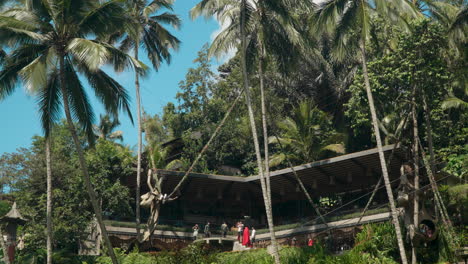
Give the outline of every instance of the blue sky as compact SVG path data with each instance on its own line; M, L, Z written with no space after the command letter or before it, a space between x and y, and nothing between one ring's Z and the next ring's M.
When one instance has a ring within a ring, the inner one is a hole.
M192 22L188 14L190 9L200 1L198 0L177 0L174 5L174 12L179 15L182 20L182 27L173 33L182 41L179 51L173 54L171 65L163 65L158 73L153 71L147 78L141 81L142 102L146 112L153 114L161 113L162 107L171 101L175 103L175 95L178 90L178 84L184 77L188 68L194 66L193 61L204 44L209 43L219 27L215 19L207 20L200 18ZM29 147L33 136L42 134L39 121L35 98L27 95L22 87L18 87L17 91L11 96L0 102L0 124L2 124L0 131L0 155L6 152L12 152L21 147ZM121 125L119 129L124 132L124 143L134 148L137 142L136 127L131 124L128 117L121 115ZM112 74L128 91L132 97L132 111L135 112L134 87L134 76L132 72L123 72L118 74ZM103 113L103 109L99 102L95 100L94 95L90 90L89 95L92 99L97 121L100 113ZM145 64L150 65L149 61L142 59ZM217 61L213 61L216 66Z

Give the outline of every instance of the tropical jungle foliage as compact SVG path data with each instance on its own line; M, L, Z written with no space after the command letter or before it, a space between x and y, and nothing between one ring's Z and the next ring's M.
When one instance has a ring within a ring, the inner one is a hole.
M195 3L189 15L194 19L199 16L214 17L225 26L212 42L201 48L185 76L173 101L166 104L160 114L146 112L140 102L139 79L146 76L150 68L138 60L140 46L156 71L164 61L169 63L180 42L169 30L180 26L179 14L173 14L173 0L0 0L0 102L22 86L36 101L44 134L33 137L30 146L0 155L0 215L5 215L14 200L28 221L19 233L26 245L18 254L19 263L201 263L275 263L265 250L224 253L215 252L196 244L177 252L164 252L154 255L136 252L111 251L107 235L102 232L108 257L90 258L75 257L82 232L95 216L103 227L103 219L140 221L139 194L127 186L140 186L140 172L150 167L184 171L188 169L238 96L245 95L246 103L237 105L216 137L194 168L195 172L234 175L250 175L301 164L379 146L380 133L384 144L399 143L414 164L422 163L422 152L414 151L420 146L430 162L421 166L453 177L454 185L438 187L455 230L457 246L466 246L468 154L468 127L467 2L462 0L415 1L397 0L386 1L328 0L318 2L309 0L202 0ZM279 253L282 263L398 263L401 259L398 240L399 233L389 224L367 226L356 237L356 247L341 256L332 256L319 244L311 248L282 248ZM118 130L119 116L123 111L132 119L129 92L134 87L124 87L110 76L112 71L134 71L139 142L136 153L122 143L127 136ZM449 247L451 234L442 233L439 239L416 252L420 263L431 263L453 260L453 248ZM106 111L98 121L84 82L88 85ZM212 56L220 57L231 51L234 55L215 69ZM137 182L129 184L133 174L137 163ZM258 137L252 127L255 123L262 127ZM320 201L332 201L335 197L331 194Z

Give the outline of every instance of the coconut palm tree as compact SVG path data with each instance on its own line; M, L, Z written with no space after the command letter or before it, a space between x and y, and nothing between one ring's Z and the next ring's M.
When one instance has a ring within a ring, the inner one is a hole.
M249 115L261 180L263 192L272 242L274 250L275 261L279 264L279 255L277 251L275 235L273 229L273 220L271 210L271 198L270 191L268 137L266 115L266 106L264 90L264 70L267 57L272 55L283 69L292 62L293 55L298 53L293 52L300 42L300 35L295 28L288 4L292 4L297 1L243 1L225 0L221 1L203 0L191 10L192 19L202 15L206 17L216 16L221 23L228 25L226 29L218 35L211 45L209 51L210 55L222 56L228 49L237 48L241 43L241 60L243 71L244 85ZM254 68L257 62L257 70L259 77L261 97L261 112L264 141L265 167L263 167L258 142L256 127L252 108L247 73Z
M105 114L107 115L100 115L100 120L98 125L94 125L93 129L94 129L97 138L99 138L105 140L115 140L117 139L121 141L123 140L123 132L119 130L118 131L114 131L116 127L120 126L120 122L115 118L111 119L110 115Z
M51 157L51 149L50 151L51 146L50 137L46 139L46 149L45 147L46 155L46 173L47 189L46 214L47 242L46 240L47 260L47 264L52 264L53 241L53 237L52 214L52 204L53 200L52 193L52 180Z
M51 124L58 120L63 106L69 130L76 148L84 181L109 254L114 264L118 263L103 222L101 209L97 201L83 153L82 144L78 138L76 127L76 122L86 134L89 142L93 145L94 137L93 125L94 113L81 80L86 80L104 106L107 112L117 117L119 110L125 110L131 117L128 101L129 97L125 89L100 68L105 64L112 64L117 71L129 67L136 67L143 72L145 66L109 44L98 40L115 31L117 26L125 25L127 21L121 1L66 0L62 1L30 1L32 5L26 4L26 8L12 8L0 15L0 39L2 45L8 45L12 52L7 58L0 73L0 99L12 93L20 82L30 92L37 95L42 126L47 139L50 135Z
M310 101L303 101L293 111L292 116L280 121L277 125L282 133L280 137L270 137L269 142L273 144L281 144L284 151L277 152L271 158L270 162L271 166L278 166L288 159L292 162L297 163L306 163L311 162L323 157L329 152L343 154L345 153L344 140L344 135L333 130L331 118L324 112L320 110Z
M154 69L158 70L162 62L170 63L171 59L171 49L177 50L180 42L164 25L168 25L178 29L181 22L178 16L169 12L159 13L163 9L172 11L173 0L154 0L149 2L145 0L129 0L126 4L126 9L130 19L131 26L124 31L122 31L115 35L116 38L121 38L121 49L127 53L133 51L135 59L139 60L139 51L142 46L146 51L146 55L152 63ZM136 215L137 233L139 238L140 212L141 165L141 159L143 147L142 144L142 124L140 86L139 77L140 73L135 70L135 85L137 113L138 135L137 168L136 203Z
M356 0L327 0L320 3L313 18L316 28L328 29L334 33L335 53L337 58L343 57L344 54L356 53L353 48L358 49L360 54L365 87L372 119L373 128L378 148L380 163L387 193L392 214L393 223L395 227L401 258L403 263L407 263L406 253L404 248L400 226L389 179L388 172L382 147L382 142L375 108L367 68L367 62L366 45L367 41L370 37L370 17L380 13L391 22L397 24L405 24L407 18L418 16L418 14L413 4L405 0L380 1Z

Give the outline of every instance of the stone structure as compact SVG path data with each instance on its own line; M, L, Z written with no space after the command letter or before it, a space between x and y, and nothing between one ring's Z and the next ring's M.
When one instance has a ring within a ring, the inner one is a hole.
M100 250L102 239L102 234L96 218L94 218L89 225L83 234L84 238L80 240L79 245L79 255L83 255L96 256L100 255Z
M27 221L21 215L18 210L15 202L13 204L11 209L4 217L0 218L0 223L3 236L4 237L0 237L3 250L3 252L8 252L4 256L4 262L7 264L13 263L15 258L15 254L17 243L17 231L18 225L22 225Z

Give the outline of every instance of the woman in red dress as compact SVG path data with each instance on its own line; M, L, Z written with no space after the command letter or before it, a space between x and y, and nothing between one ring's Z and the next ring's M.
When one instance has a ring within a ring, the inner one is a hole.
M312 238L309 238L308 242L308 246L311 247L314 245L314 242Z
M242 245L247 247L251 247L250 238L249 228L247 226L244 228L243 235Z

